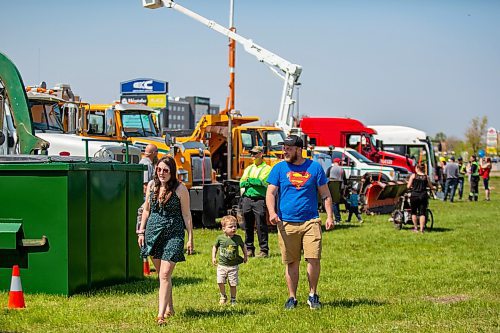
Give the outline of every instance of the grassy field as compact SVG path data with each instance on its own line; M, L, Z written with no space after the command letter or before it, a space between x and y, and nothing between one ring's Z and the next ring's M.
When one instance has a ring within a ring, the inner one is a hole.
M44 295L25 295L27 308L20 311L10 311L6 309L8 293L0 293L0 332L153 332L163 330L173 332L388 332L500 332L500 194L493 192L491 202L486 202L482 191L478 203L460 201L453 204L436 201L430 203L435 215L434 231L423 234L412 233L408 225L399 232L388 221L388 216L366 216L364 224L339 225L334 231L324 233L324 248L319 292L323 306L322 310L310 311L305 302L307 295L307 282L305 276L305 265L301 265L301 277L298 294L299 304L297 309L285 312L282 307L287 297L282 265L279 257L276 232L270 235L272 256L267 259L253 258L240 268L240 285L238 289L238 306L218 306L218 290L215 280L215 269L210 262L211 245L219 230L195 230L195 245L197 253L178 265L174 273L174 300L177 313L165 327L157 327L155 321L157 302L157 282L154 276L139 282L102 289L68 298ZM492 187L500 188L500 178L493 178Z

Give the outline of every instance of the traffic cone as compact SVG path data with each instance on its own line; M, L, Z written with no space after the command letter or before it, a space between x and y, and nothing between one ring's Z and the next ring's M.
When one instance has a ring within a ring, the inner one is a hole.
M145 276L149 276L151 274L150 269L150 267L149 262L147 257L143 258L143 273Z
M25 308L25 304L23 292L21 283L19 265L14 265L13 267L11 285L9 294L8 307L10 309L16 309Z

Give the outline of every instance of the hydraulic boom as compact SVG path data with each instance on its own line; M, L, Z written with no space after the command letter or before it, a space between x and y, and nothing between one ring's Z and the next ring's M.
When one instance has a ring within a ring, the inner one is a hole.
M293 108L295 101L293 97L294 88L298 81L302 71L302 66L290 62L277 55L255 43L250 39L244 37L227 28L188 9L171 0L143 0L143 6L152 9L162 7L172 8L179 12L188 16L214 30L234 40L243 46L245 51L255 56L259 62L262 62L268 65L272 71L284 80L284 85L281 98L278 118L275 125L285 131L288 135L293 127Z

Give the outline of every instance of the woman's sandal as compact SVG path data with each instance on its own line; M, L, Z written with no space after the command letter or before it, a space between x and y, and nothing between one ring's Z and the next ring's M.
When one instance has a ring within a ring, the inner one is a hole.
M157 324L161 326L162 325L166 324L167 322L165 318L163 317L157 317Z
M165 318L167 318L171 317L175 315L175 311L170 311L172 312L166 312L165 314Z

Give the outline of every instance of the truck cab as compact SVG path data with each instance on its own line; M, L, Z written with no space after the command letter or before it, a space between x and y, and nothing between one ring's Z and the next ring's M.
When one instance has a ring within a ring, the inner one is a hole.
M370 127L377 131L375 138L383 142L383 150L401 155L408 156L416 162L421 162L425 164L427 169L427 173L433 181L437 181L436 166L436 161L432 143L430 139L425 132L414 128L403 126L380 125L370 126Z

